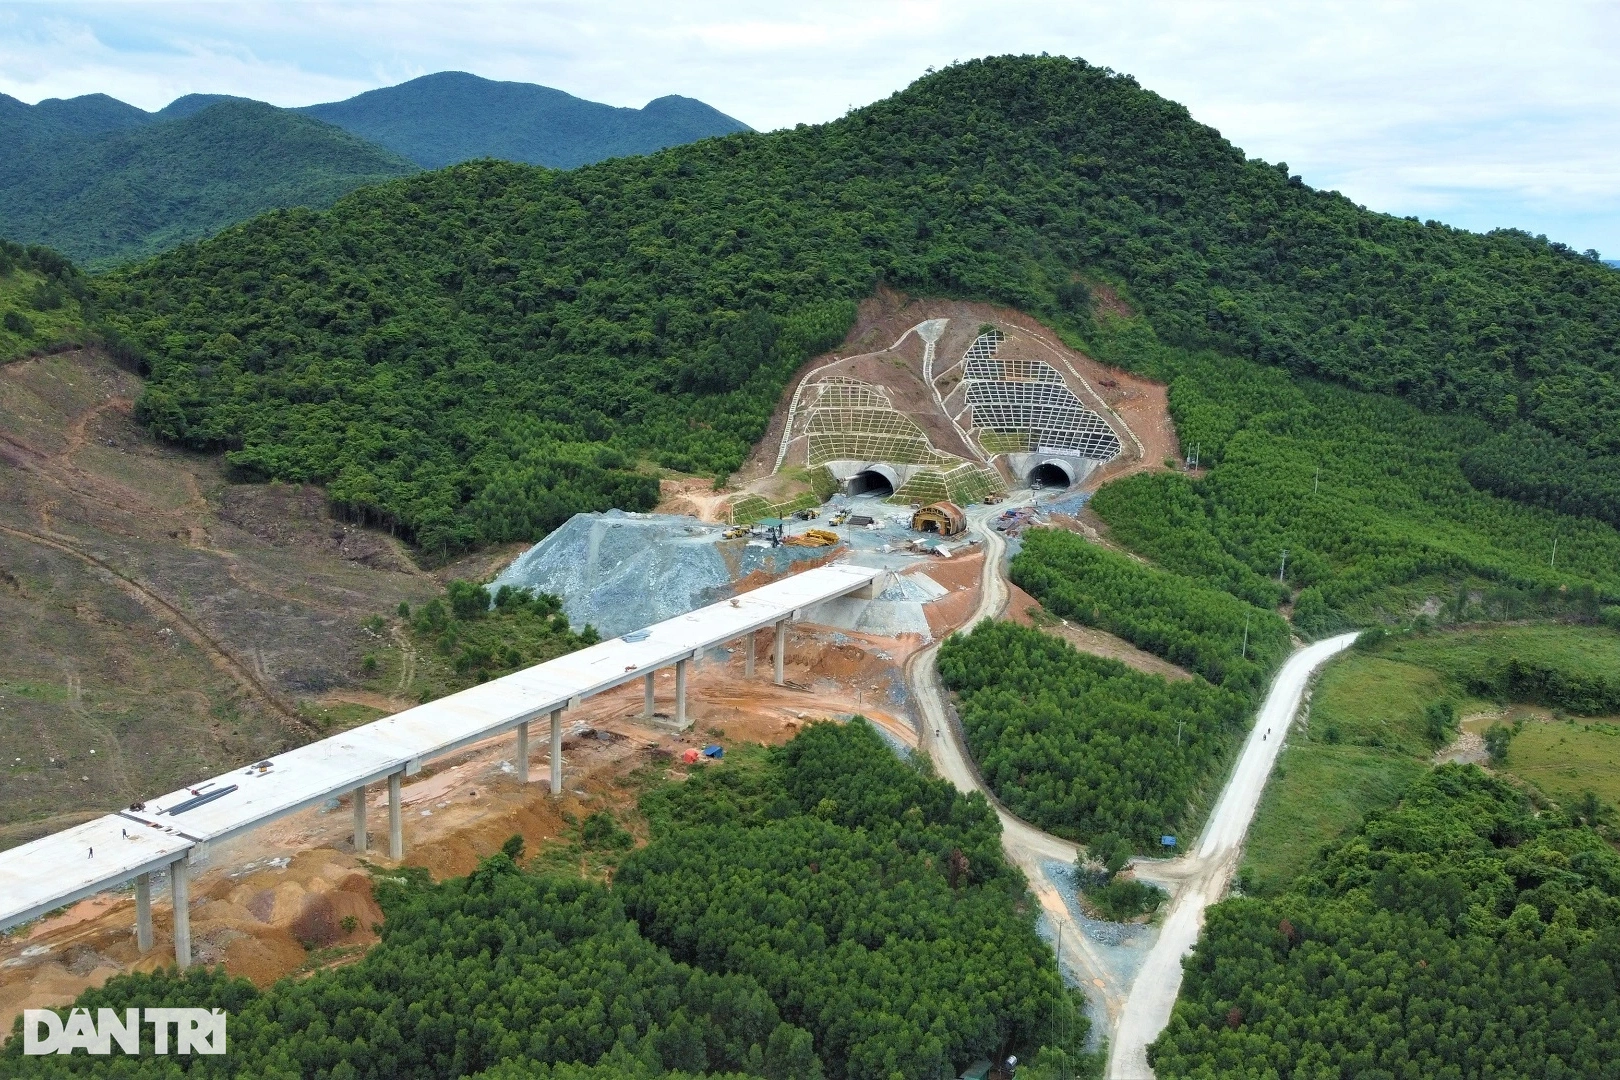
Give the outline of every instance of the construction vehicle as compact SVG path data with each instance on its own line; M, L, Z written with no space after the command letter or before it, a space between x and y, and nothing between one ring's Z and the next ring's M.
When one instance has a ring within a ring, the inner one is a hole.
M729 540L747 537L751 534L751 529L745 525L740 525L729 528L723 532L723 538Z
M828 519L828 524L835 527L843 524L848 520L850 515L848 511L840 511Z
M825 529L809 529L803 533L783 537L782 544L790 546L818 547L835 546L840 542L840 538L835 533Z
M819 517L819 510L812 508L804 508L795 512L793 516L801 520L809 521Z

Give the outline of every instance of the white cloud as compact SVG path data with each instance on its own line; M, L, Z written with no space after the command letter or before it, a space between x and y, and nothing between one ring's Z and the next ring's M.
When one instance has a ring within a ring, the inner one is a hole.
M368 2L366 3L12 3L0 10L0 90L26 100L102 91L152 109L185 92L232 92L290 106L328 100L446 68L550 85L592 99L634 106L670 92L698 97L761 129L827 120L904 87L927 67L999 52L1072 54L1135 75L1147 87L1182 103L1251 154L1288 163L1315 185L1339 189L1368 206L1481 228L1509 224L1620 254L1620 111L1620 82L1610 74L1620 35L1620 6L1609 2L1324 2L1216 0L1139 0L1135 3L989 0L836 0L793 6L714 0L672 4L614 0L507 3Z

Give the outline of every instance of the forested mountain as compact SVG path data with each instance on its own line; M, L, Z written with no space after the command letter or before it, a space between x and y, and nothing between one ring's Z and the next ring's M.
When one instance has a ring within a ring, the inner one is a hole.
M555 174L509 164L475 163L359 192L323 214L281 212L104 280L98 290L118 325L147 352L153 376L141 413L164 436L225 451L249 474L328 482L333 494L435 549L533 536L574 512L612 504L627 454L681 469L724 472L739 465L796 364L839 338L876 284L1008 302L1085 338L1093 328L1087 279L1115 281L1167 343L1201 347L1400 396L1429 410L1463 410L1489 430L1526 422L1598 465L1620 447L1620 400L1605 389L1616 374L1620 279L1592 258L1520 233L1476 234L1370 212L1243 153L1131 79L1071 59L1025 57L964 62L830 124L763 135L737 135Z
M27 244L46 244L87 265L104 267L174 247L273 208L300 206L320 208L362 185L465 160L490 157L563 168L749 129L700 101L677 96L658 98L642 109L615 108L534 84L489 81L466 73L443 72L341 101L287 110L227 94L187 94L152 114L102 94L43 101L33 106L0 94L0 142L8 151L0 165L0 236Z
M432 169L477 158L493 158L566 169L614 157L642 154L704 138L750 130L747 126L698 100L672 95L652 100L643 109L619 108L579 98L559 90L528 83L489 80L463 72L439 72L395 86L370 91L344 101L310 106L298 110L386 147L421 166Z
M354 188L415 172L417 167L391 152L317 120L257 102L226 100L166 120L109 126L97 133L61 124L35 124L32 141L21 143L0 168L0 233L19 242L46 244L92 266L150 254L215 233L226 226L280 206L326 206Z

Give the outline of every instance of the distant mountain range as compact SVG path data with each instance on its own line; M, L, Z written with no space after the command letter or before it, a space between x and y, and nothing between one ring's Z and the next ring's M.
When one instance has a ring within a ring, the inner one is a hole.
M492 157L564 169L750 128L700 101L677 96L660 97L641 109L617 108L533 84L493 81L464 73L446 71L336 102L290 110L228 95L190 94L151 114L101 93L31 105L0 94L0 144L9 150L0 160L0 237L50 246L95 269L152 254L279 207L324 207L357 187L470 159Z

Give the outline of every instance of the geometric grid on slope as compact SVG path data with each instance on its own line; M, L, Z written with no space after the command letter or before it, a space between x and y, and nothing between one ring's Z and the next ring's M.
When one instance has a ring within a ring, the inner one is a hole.
M994 358L1000 345L1005 339L1005 335L997 329L993 328L980 336L971 344L964 357L967 361Z
M1006 493L998 473L988 467L979 463L963 461L955 467L946 470L924 469L912 476L894 494L892 502L932 502L947 500L963 505L978 502L991 493Z
M1027 434L1030 447L1038 452L1072 453L1100 460L1110 460L1122 450L1119 439L1103 419L1080 403L1056 369L1038 360L998 360L995 355L1003 337L996 331L979 336L964 356L965 405L971 410L971 427L1004 435Z
M884 461L896 464L945 464L961 460L935 451L921 427L893 406L886 389L845 377L833 376L815 385L805 423L808 444L807 465L815 466L836 460Z

